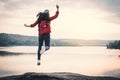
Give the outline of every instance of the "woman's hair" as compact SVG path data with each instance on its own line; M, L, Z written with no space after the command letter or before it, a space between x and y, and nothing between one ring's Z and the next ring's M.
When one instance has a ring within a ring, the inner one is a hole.
M49 16L49 12L40 12L37 14L38 20L37 19L38 22L39 23L43 20L50 21ZM45 11L46 11L46 10L45 9Z

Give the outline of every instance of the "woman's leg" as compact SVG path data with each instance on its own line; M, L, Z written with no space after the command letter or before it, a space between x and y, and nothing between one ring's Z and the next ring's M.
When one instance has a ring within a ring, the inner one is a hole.
M41 35L39 35L39 40L38 38L39 43L38 50L38 60L42 59L41 58L41 53L40 55L41 48L43 44L43 36Z
M45 40L45 49L46 51L49 50L50 46L50 34L47 34L44 36Z

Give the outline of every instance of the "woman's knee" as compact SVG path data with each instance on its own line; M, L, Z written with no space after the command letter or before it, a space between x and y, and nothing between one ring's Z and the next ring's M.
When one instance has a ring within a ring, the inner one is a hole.
M45 49L46 51L50 49L50 46L45 46Z

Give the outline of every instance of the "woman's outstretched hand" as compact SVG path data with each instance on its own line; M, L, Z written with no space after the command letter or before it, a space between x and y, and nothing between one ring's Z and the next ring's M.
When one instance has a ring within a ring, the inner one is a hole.
M56 5L57 10L59 10L59 5Z
M24 24L25 27L30 27L30 25Z
M59 5L56 5L57 10L59 7Z

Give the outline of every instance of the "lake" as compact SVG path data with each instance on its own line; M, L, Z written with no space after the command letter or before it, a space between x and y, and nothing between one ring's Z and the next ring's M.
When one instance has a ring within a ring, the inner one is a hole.
M45 52L42 56L41 65L39 66L37 66L37 46L15 46L13 47L0 47L0 77L5 76L20 74L22 74L28 72L44 72L42 73L49 72L68 72L77 73L85 75L94 76L107 76L120 77L120 50L110 49L106 49L106 47L94 47L90 46L80 47L51 47L49 51Z

